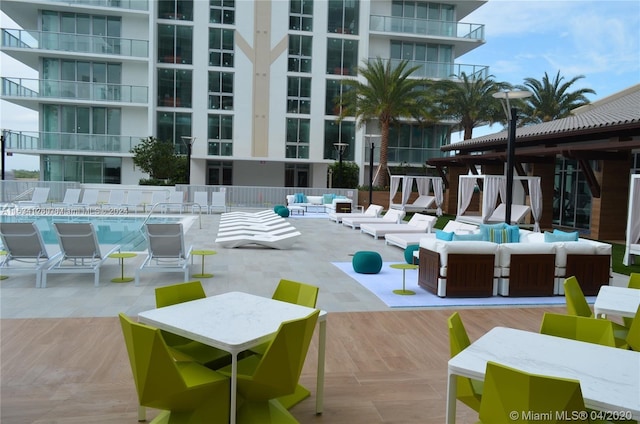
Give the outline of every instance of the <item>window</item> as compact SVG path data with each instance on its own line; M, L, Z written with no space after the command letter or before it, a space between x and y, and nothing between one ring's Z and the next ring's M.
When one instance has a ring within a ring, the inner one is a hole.
M189 26L163 25L158 25L158 62L163 63L192 64L192 52L193 28Z
M554 188L553 215L553 224L579 229L589 229L592 201L591 194L585 177L576 160L563 158L556 158L556 166Z
M335 120L325 120L324 143L324 148L323 159L333 159L338 160L338 154L333 143L346 143L349 145L343 155L343 160L353 160L354 156L355 136L355 122L349 121L336 122Z
M45 181L76 181L82 183L98 183L121 184L121 174L122 162L121 158L95 156L74 156L52 155L42 155L42 159L44 164L44 169L43 173Z
M179 107L190 108L192 105L192 71L188 70L174 69L158 69L158 106L173 107Z
M78 14L66 12L42 11L41 20L42 31L41 48L46 49L62 50L78 52L93 52L115 54L120 54L121 18L113 16ZM88 35L100 36L102 44L98 46L91 46L91 38L85 36Z
M412 66L419 66L422 68L416 71L416 75L432 78L450 78L454 73L454 64L452 46L446 45L419 43L397 41L393 40L391 43L391 59L404 60L410 61Z
M207 185L233 185L233 163L224 161L211 161L207 163L208 171L208 178Z
M209 66L228 67L234 67L234 31L229 29L215 28L209 28Z
M209 22L217 24L224 24L233 25L235 22L235 0L210 0L210 13Z
M121 97L121 65L117 64L101 62L89 62L43 58L43 95L55 97L62 97L86 100L112 100L119 101Z
M355 40L340 39L334 38L329 38L327 41L327 74L340 75L357 75L358 55L358 42Z
M311 73L312 42L312 36L290 35L289 38L288 67L288 71L293 72L298 72Z
M193 21L193 0L158 0L158 18L162 19L183 20Z
M310 168L308 164L285 164L285 187L309 187L309 180Z
M287 118L286 141L286 158L301 158L308 159L309 155L310 119Z
M163 112L158 112L157 119L157 130L156 132L158 141L167 141L173 143L177 154L186 154L186 148L182 142L182 136L191 136L191 114L187 113Z
M214 109L233 110L233 82L234 74L225 72L211 71L209 74L209 88L208 92L209 98L209 109Z
M229 115L222 115L210 114L208 117L208 155L219 156L232 156L233 152L232 146L233 134L233 116Z
M428 126L424 126L408 124L399 124L401 125L391 127L389 131L388 158L389 162L416 164L422 164L427 160L432 158L441 156L440 149L447 141L447 128L439 125Z
M313 31L313 0L290 0L289 29L301 31Z
M295 77L288 77L287 109L287 113L310 114L311 94L311 78Z
M331 33L358 34L359 16L359 0L328 0L328 32Z
M447 36L455 36L456 24L454 16L455 6L448 4L395 0L392 3L392 17L404 18L393 20L393 31L401 32Z
M327 79L326 82L325 110L325 115L340 115L341 111L342 111L340 105L342 97L345 91L349 89L347 86L342 85L340 80L334 79Z

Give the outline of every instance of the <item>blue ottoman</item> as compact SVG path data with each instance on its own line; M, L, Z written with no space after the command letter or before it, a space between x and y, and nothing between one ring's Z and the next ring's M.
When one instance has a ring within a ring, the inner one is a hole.
M410 245L404 250L404 254L405 260L408 264L418 264L418 258L415 258L413 255L415 251L419 250L419 245Z
M359 251L354 254L352 261L353 268L356 273L369 274L375 274L379 273L382 267L382 259L379 253L372 251Z

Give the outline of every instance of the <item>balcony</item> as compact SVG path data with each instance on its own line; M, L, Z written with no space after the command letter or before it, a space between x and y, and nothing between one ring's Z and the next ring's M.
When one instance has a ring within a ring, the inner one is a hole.
M89 154L102 153L109 153L118 154L129 153L131 149L137 145L146 137L141 136L137 137L133 136L94 134L86 134L51 132L29 132L6 130L4 132L6 147L8 151L19 153L23 152L25 153L37 151L72 151Z
M117 8L141 11L148 11L148 0L47 0L48 2L55 3L62 3L74 5L83 5L97 7Z
M484 24L463 23L459 22L409 18L375 15L370 16L370 31L390 33L400 33L417 35L467 39L474 40L484 41Z
M6 100L10 98L23 99L54 100L52 99L64 100L102 102L135 103L148 103L148 87L116 84L98 83L71 81L49 80L8 77L3 77L1 97Z
M460 64L439 62L408 61L408 68L417 67L419 68L410 76L415 77L433 79L447 79L458 80L463 72L470 78L483 79L488 77L489 73L489 67L481 65ZM382 59L383 63L391 62L393 68L397 67L403 61L400 59ZM378 58L370 58L369 63L375 62Z
M79 53L102 55L111 55L141 58L148 58L149 52L148 47L149 41L123 38L53 32L46 32L16 29L2 29L2 48L9 49L42 50Z

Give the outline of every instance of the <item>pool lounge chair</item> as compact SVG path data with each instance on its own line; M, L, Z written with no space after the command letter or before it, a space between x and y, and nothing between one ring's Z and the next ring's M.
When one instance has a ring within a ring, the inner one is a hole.
M3 245L2 249L7 253L0 263L0 269L3 275L24 274L36 274L36 279L35 288L41 287L42 270L50 264L52 260L56 259L61 253L50 254L35 223L6 223L0 223L0 235Z
M124 207L125 201L125 190L115 189L110 191L109 198L108 202L103 205L103 207L108 208L119 208Z
M50 187L35 187L32 193L32 196L30 200L15 202L19 208L29 208L42 207L48 204L50 202L47 202L50 190Z
M352 218L367 217L379 217L383 209L381 205L370 204L367 208L363 213L344 213L332 211L327 214L330 220L334 221L337 223L341 223L344 217Z
M279 228L272 229L268 228L251 226L234 228L232 229L222 229L218 231L217 237L221 238L242 235L263 235L268 234L275 235L279 235L297 231L296 228L291 225L287 225L287 226Z
M80 205L85 208L93 207L97 207L98 203L99 191L96 189L84 189L83 195L81 200Z
M421 212L425 211L433 206L435 202L435 197L427 195L421 195L412 203L403 205L399 204L391 204L390 208L403 210L406 212Z
M417 213L415 213L407 223L362 223L360 227L361 233L370 234L376 239L384 236L388 233L414 233L425 234L431 232L436 220L436 217Z
M529 205L512 204L511 217L511 224L520 224L524 223L525 219L528 215L531 209ZM503 222L505 221L506 208L506 204L501 203L486 220L484 223L489 224L493 224ZM459 221L474 224L482 224L482 216L472 215L461 215L456 217L456 221Z
M301 234L299 231L295 231L279 235L270 234L244 235L225 237L220 237L216 238L215 242L225 248L232 248L243 247L249 245L255 245L282 250L291 248Z
M381 217L364 217L354 218L344 217L342 220L342 224L350 227L353 229L359 228L362 223L399 223L404 217L406 213L403 211L394 209L390 209Z
M80 203L79 198L80 200L81 189L77 188L67 188L63 200L59 203L53 203L53 207L64 208L68 208L81 207Z
M216 192L211 192L211 204L209 210L211 213L218 212L224 213L227 212L226 195L226 191L220 191Z
M58 237L61 254L50 266L43 270L42 275L41 287L45 288L47 284L47 278L48 274L57 273L94 273L94 285L99 287L99 276L101 267L111 254L120 251L120 245L112 246L108 248L100 245L98 241L96 232L92 223L81 222L73 223L66 223L54 222L53 225Z
M148 255L136 272L135 281L135 285L139 285L140 275L143 272L182 272L184 275L184 281L189 281L189 261L191 256L192 246L185 250L184 237L184 231L181 223L158 223L154 224L148 223L145 226L148 244Z
M205 213L207 214L211 211L209 210L210 206L208 202L208 192L204 191L196 191L193 195L193 203L191 206L191 213Z
M162 209L161 209L163 213L170 212L177 212L182 213L185 207L184 200L184 192L180 191L171 191L168 200L165 202L168 204L162 205Z
M412 245L419 245L421 239L426 238L435 238L435 234L434 232L422 234L420 233L400 233L396 232L394 233L389 233L385 234L385 244L390 245L394 245L404 249ZM446 232L452 232L460 234L467 234L472 233L478 230L478 227L474 225L460 222L451 219L442 230Z
M127 190L126 202L125 200L121 206L126 207L128 213L130 207L134 212L138 212L138 208L142 206L144 210L144 206L142 200L142 191L138 190Z

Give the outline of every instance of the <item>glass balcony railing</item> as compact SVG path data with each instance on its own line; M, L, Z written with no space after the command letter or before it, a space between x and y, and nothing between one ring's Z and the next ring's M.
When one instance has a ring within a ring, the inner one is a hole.
M145 58L149 56L148 41L122 38L53 32L46 32L16 29L2 29L2 47L7 48L34 49L95 54L103 54L124 56Z
M14 151L58 150L67 151L73 151L89 153L97 152L104 153L129 153L131 149L141 142L145 137L125 136L121 135L87 134L52 132L33 132L6 130L4 132L5 137L6 149Z
M148 11L148 0L47 0L53 3L63 3L77 5L84 5L100 7L118 8L143 11Z
M460 64L439 62L413 61L409 61L408 68L419 67L411 76L413 77L435 79L451 79L455 80L460 78L461 74L464 73L470 78L476 79L487 78L489 74L489 67L481 65ZM383 59L383 64L390 61L394 69L403 61L399 59ZM378 58L370 58L369 63L374 62Z
M148 103L148 87L128 85L71 81L47 80L24 78L2 77L2 90L0 94L4 97L36 98L43 99L69 99L78 100L132 103Z
M465 23L452 21L445 21L422 19L375 15L370 15L370 31L401 33L405 33L418 35L447 37L477 40L484 40L484 24Z

